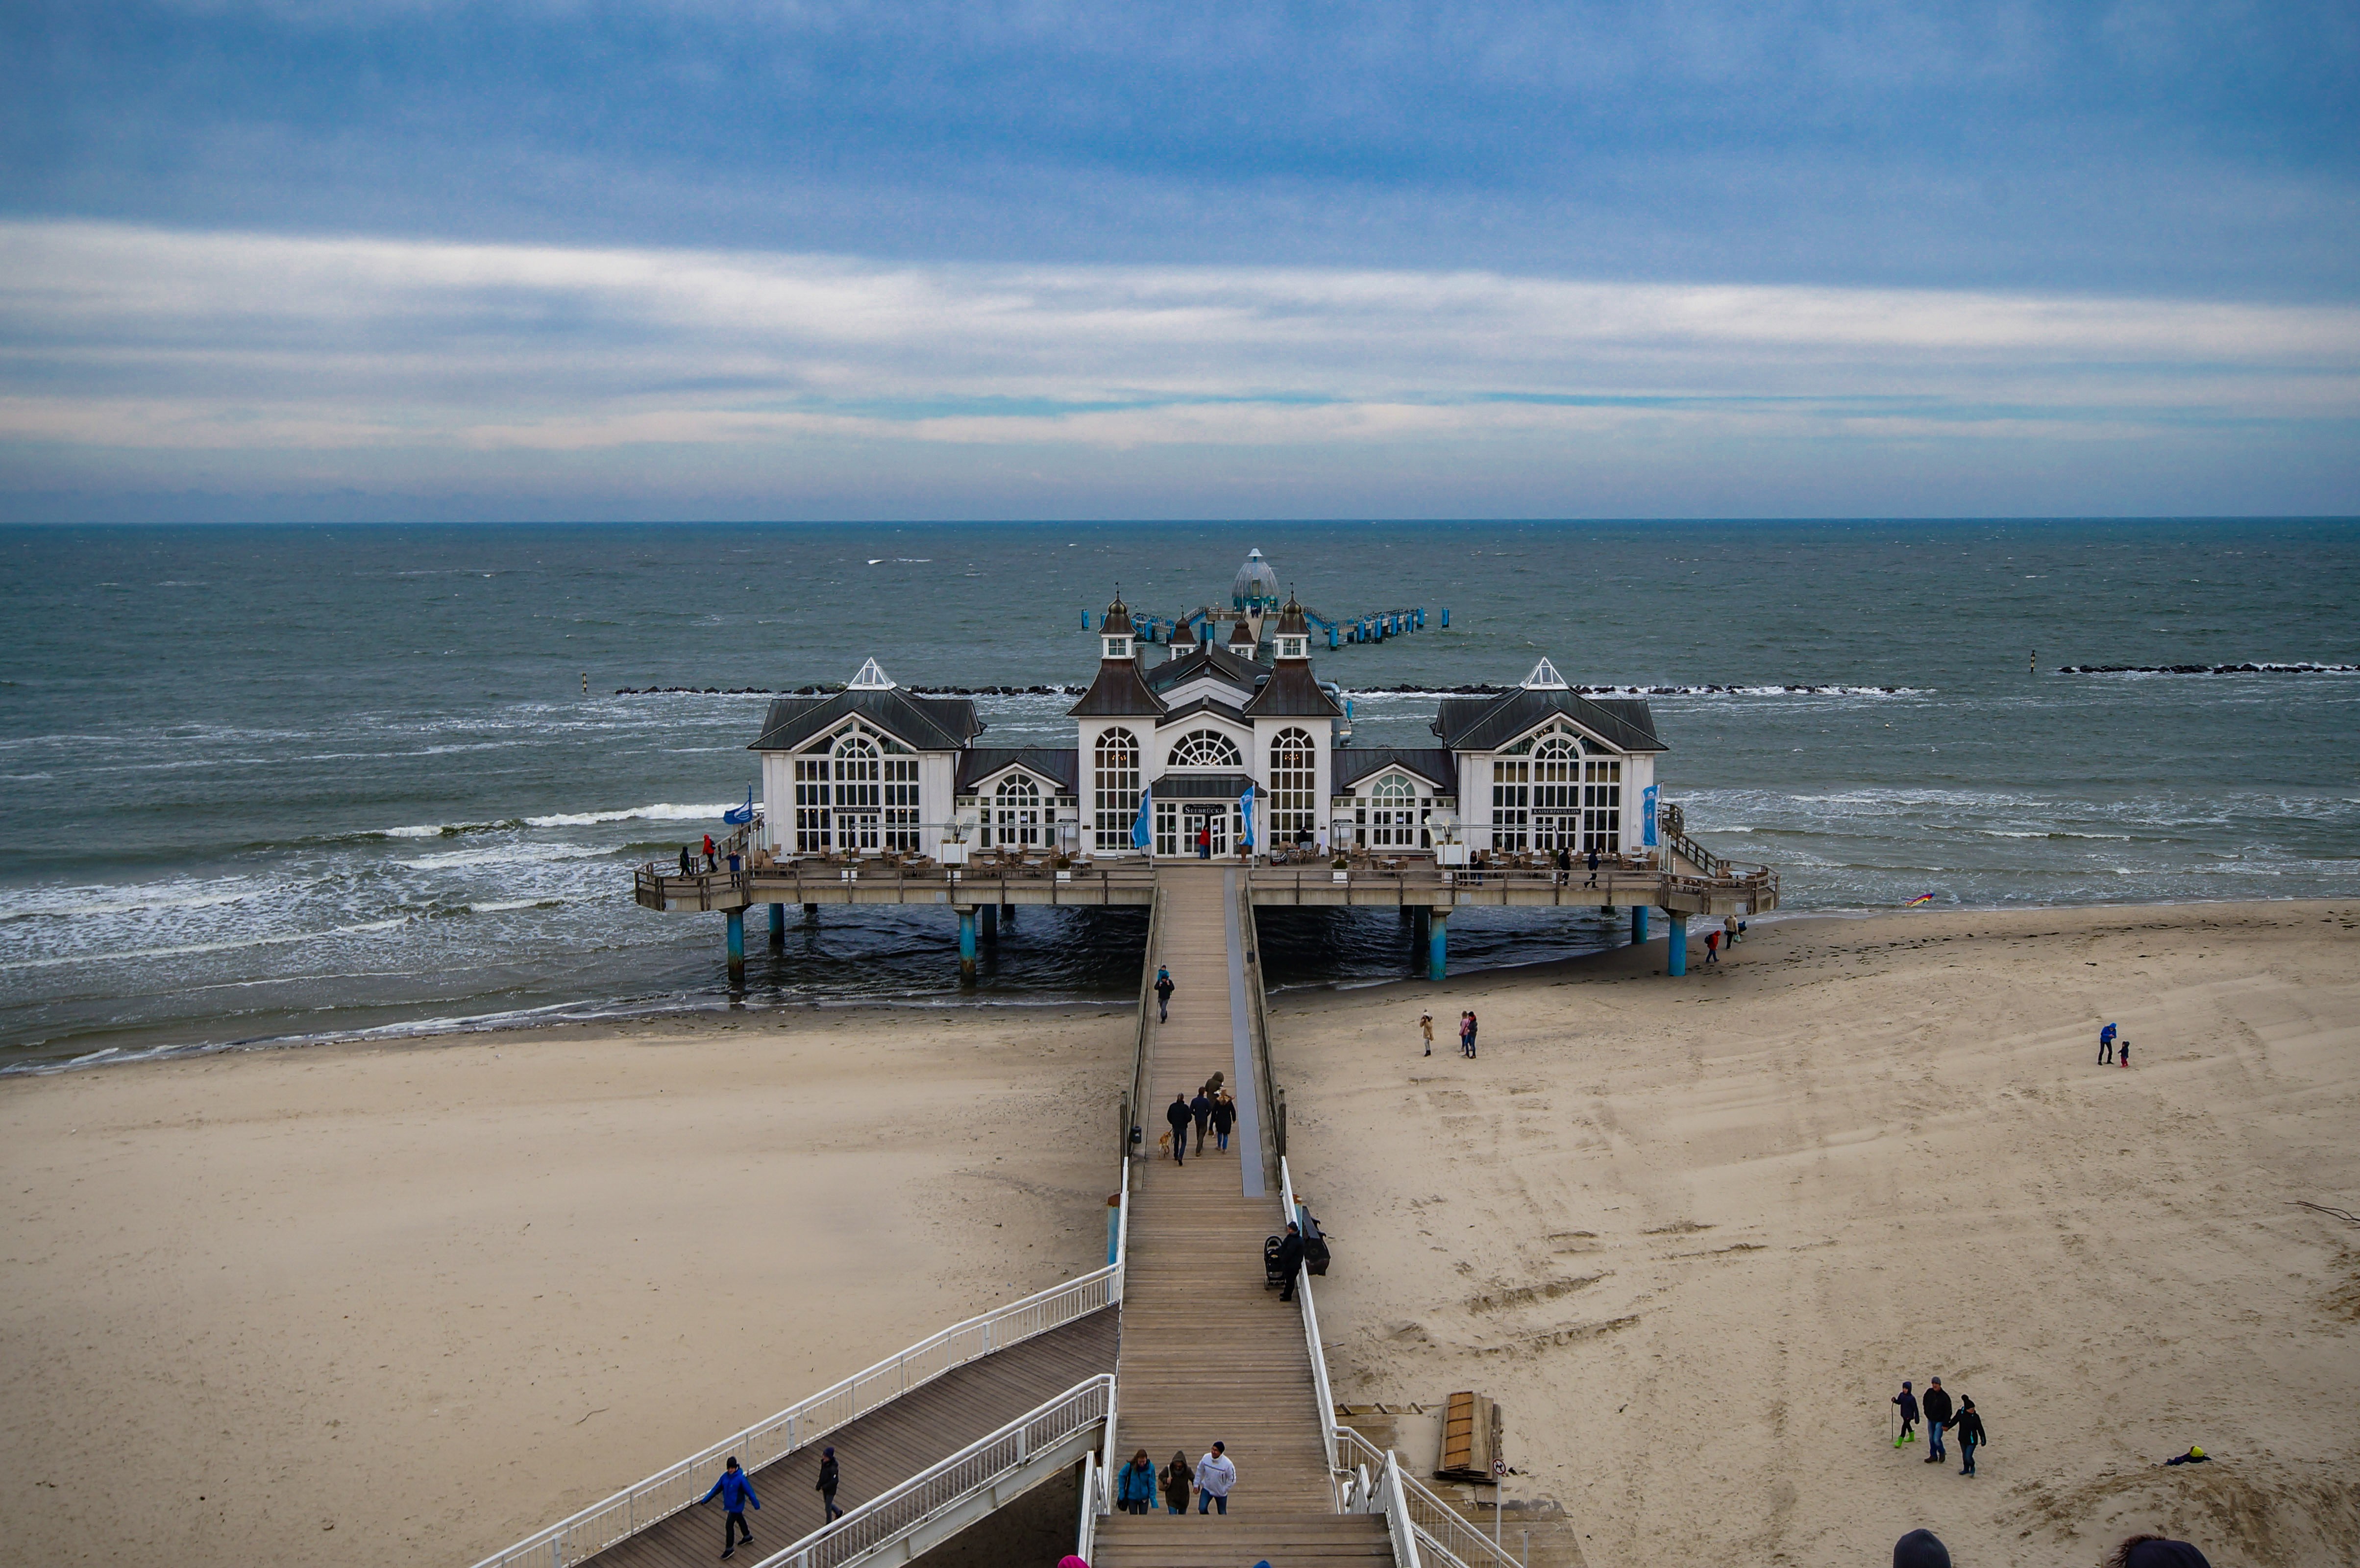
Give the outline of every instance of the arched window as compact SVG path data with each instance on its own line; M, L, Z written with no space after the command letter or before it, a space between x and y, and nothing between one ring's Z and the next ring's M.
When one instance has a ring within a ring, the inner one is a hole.
M1399 773L1388 773L1378 779L1370 792L1370 818L1372 842L1377 846L1415 847L1419 836L1416 790L1411 780Z
M1043 843L1041 793L1037 783L1022 774L1011 774L999 784L981 836L981 847L1021 848L1037 846Z
M856 731L846 734L834 747L836 839L837 848L849 851L874 851L879 847L882 811L882 759L878 746L866 734Z
M1291 727L1277 733L1272 743L1270 781L1271 795L1270 842L1273 844L1304 844L1312 841L1316 821L1316 750L1311 735L1302 728Z
M1131 848L1131 828L1138 812L1141 790L1141 752L1137 738L1127 730L1117 728L1103 733L1096 743L1094 759L1094 844L1099 850L1126 851Z
M795 847L798 854L874 851L881 846L910 850L918 848L920 814L918 757L901 743L855 725L814 744L812 751L794 759Z
M1532 751L1532 822L1534 848L1543 851L1579 848L1579 820L1581 768L1577 740L1559 731L1542 738Z
M1175 769L1215 769L1236 770L1243 767L1242 754L1235 743L1218 732L1207 729L1190 733L1175 745L1171 754L1170 767Z
M1583 762L1581 850L1595 848L1603 853L1620 852L1621 787L1620 758L1592 757Z

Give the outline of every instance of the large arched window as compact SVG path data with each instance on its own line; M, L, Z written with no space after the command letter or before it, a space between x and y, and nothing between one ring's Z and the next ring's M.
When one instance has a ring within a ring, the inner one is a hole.
M1562 733L1552 733L1535 744L1532 753L1532 822L1534 848L1543 851L1579 848L1579 819L1581 768L1577 740Z
M981 847L1021 848L1038 846L1043 843L1043 818L1040 789L1035 781L1022 774L1011 774L999 784L981 834Z
M920 815L918 758L901 743L856 725L814 744L811 751L794 759L796 853L874 852L881 846L907 850L918 848Z
M1141 752L1137 738L1127 730L1117 728L1103 733L1096 743L1094 759L1094 842L1098 850L1122 851L1131 848L1131 827L1138 811L1141 790Z
M1596 848L1602 853L1615 853L1620 851L1621 789L1620 757L1593 756L1583 762L1581 849Z
M1236 744L1219 732L1207 729L1189 733L1173 746L1169 767L1175 769L1188 770L1207 769L1237 770L1243 767L1242 753Z
M1371 828L1371 842L1378 846L1415 847L1418 838L1416 789L1411 780L1399 773L1388 773L1378 779L1370 792L1369 818Z
M1271 798L1270 841L1273 845L1310 842L1316 826L1316 752L1311 735L1297 726L1280 731L1272 742L1270 781Z

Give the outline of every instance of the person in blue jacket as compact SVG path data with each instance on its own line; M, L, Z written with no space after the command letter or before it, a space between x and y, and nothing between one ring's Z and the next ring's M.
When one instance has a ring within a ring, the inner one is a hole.
M1118 1473L1118 1511L1137 1515L1146 1515L1150 1510L1156 1497L1158 1473L1146 1451L1142 1448L1136 1452L1129 1465Z
M2110 1021L2103 1026L2100 1033L2098 1064L2112 1064L2114 1042L2118 1034L2116 1024Z
M750 1530L745 1519L745 1509L749 1505L759 1512L761 1506L748 1479L741 1470L735 1456L727 1459L724 1471L712 1488L698 1503L709 1502L717 1496L723 1500L726 1515L723 1559L732 1556L739 1541L750 1545Z

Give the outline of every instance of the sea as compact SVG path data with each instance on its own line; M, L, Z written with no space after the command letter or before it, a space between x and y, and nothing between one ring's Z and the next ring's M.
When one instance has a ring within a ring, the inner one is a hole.
M1779 867L1787 913L1958 909L2353 896L2360 891L2360 528L2349 520L1470 522L13 528L0 535L0 1072L43 1072L180 1052L630 1017L839 1006L1011 1009L1129 1000L1144 930L1139 912L1020 909L964 991L946 910L792 910L783 955L752 938L745 992L727 987L721 918L651 914L632 902L632 867L674 857L748 797L765 691L847 680L871 656L904 685L976 689L988 744L1071 743L1065 710L1094 670L1093 619L1113 593L1164 619L1227 597L1249 549L1329 620L1424 608L1424 630L1317 654L1317 670L1349 694L1359 744L1426 745L1437 692L1519 681L1544 656L1576 684L1650 697L1663 739L1662 795L1717 852ZM1268 974L1279 987L1363 985L1415 973L1408 927L1386 910L1274 913L1262 933ZM1453 919L1452 967L1470 972L1555 960L1625 941L1625 925L1590 911L1495 910Z

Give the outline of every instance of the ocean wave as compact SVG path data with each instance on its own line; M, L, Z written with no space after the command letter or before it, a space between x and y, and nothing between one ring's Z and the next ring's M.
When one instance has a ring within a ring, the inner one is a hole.
M453 837L468 833L513 830L527 825L525 819L513 818L491 822L412 825L368 832L357 836L396 839L410 839L438 837Z
M441 852L399 862L401 866L413 870L440 870L469 866L521 865L606 857L613 852L603 846L558 844L509 844Z
M246 901L268 890L258 884L202 890L206 884L163 884L151 887L134 886L122 887L100 885L50 888L21 889L0 904L0 921L77 918L213 907Z
M2270 674L2360 673L2360 664L2299 661L2291 662L2251 662L2214 665L2186 664L2168 666L2072 665L2057 667L2060 674L2128 675L2185 675L2215 676L2260 673Z
M523 818L523 825L537 828L585 826L635 820L667 821L718 821L727 811L737 809L743 802L727 802L720 804L683 804L659 802L648 805L601 811L557 813Z
M324 931L288 933L129 951L100 951L0 963L0 972L44 969L96 962L118 962L180 956L288 944L374 932L407 925L414 917L406 915L396 918L333 928Z

